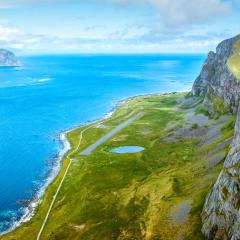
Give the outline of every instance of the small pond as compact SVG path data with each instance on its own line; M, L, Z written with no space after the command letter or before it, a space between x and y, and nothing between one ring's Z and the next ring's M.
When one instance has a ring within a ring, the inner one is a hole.
M124 154L125 153L135 153L143 151L144 149L143 147L135 146L120 146L122 147L118 147L110 150L109 152L112 153Z

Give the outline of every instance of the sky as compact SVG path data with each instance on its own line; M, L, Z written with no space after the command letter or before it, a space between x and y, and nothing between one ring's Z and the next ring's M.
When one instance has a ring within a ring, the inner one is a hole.
M13 51L19 54L41 54L82 53L205 53L211 50L214 50L217 44L224 39L240 34L240 0L0 0L0 48L5 48Z

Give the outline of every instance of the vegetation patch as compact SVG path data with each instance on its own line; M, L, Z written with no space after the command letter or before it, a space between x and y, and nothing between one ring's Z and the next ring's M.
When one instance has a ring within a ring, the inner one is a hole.
M208 117L211 118L217 119L223 115L228 114L230 111L230 106L225 103L223 99L219 97L215 94L213 92L209 92L207 96L207 100L208 99L204 104L202 104L196 108L195 113L198 114L203 114Z
M233 115L222 127L221 130L224 134L225 133L229 131L234 131L236 120L236 116Z
M211 118L211 116L207 110L206 107L205 107L202 105L198 106L195 110L195 114L202 114L210 118Z
M228 62L227 63L230 70L239 81L240 79L240 38L234 45L233 49L233 53L228 60Z
M189 99L193 97L193 96L192 92L188 92L184 97L185 99Z

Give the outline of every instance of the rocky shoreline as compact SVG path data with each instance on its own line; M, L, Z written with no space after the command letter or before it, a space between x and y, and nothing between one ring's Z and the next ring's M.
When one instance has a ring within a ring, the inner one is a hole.
M26 202L23 211L24 213L22 217L12 225L12 227L5 231L1 233L0 232L0 236L4 235L14 230L18 227L23 223L27 222L34 216L35 212L36 209L41 202L41 200L44 195L45 191L49 185L55 178L59 172L61 168L61 163L64 156L71 148L71 147L66 135L68 131L64 132L59 135L59 140L62 146L58 154L55 162L54 165L51 170L44 182L43 186L38 190L32 200L23 200Z

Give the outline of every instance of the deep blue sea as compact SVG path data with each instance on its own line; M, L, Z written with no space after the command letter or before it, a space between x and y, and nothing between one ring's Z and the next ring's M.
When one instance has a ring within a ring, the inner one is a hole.
M201 55L60 55L54 56L39 56L19 57L23 66L18 68L0 68L0 231L6 230L16 220L23 214L23 205L19 204L19 200L28 200L32 199L37 190L43 185L61 145L58 139L59 132L66 130L103 116L110 111L119 100L139 94L145 94L178 91L190 89L199 72L205 56Z

